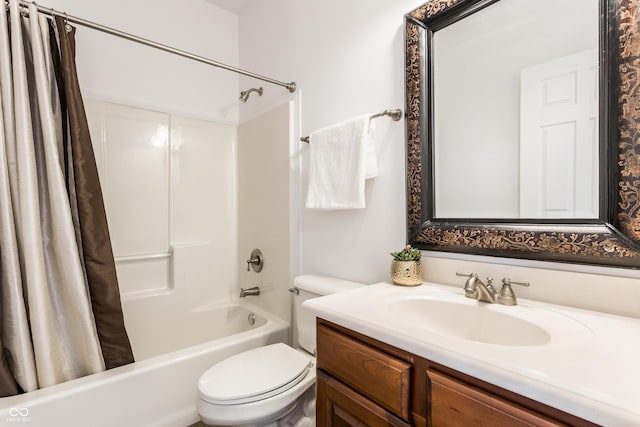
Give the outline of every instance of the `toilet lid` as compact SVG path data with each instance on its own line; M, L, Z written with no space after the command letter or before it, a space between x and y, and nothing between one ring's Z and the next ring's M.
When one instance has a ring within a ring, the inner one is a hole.
M280 343L257 348L233 356L218 363L205 372L200 379L198 385L201 397L205 400L215 404L228 405L251 402L263 399L279 394L297 384L306 376L312 364L308 357L284 344Z

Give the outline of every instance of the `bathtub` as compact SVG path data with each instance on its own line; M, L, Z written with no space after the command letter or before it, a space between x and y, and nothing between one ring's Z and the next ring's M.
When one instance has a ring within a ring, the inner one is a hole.
M239 352L269 344L287 341L289 324L258 308L242 301L206 306L188 312L178 320L165 314L166 325L153 321L137 324L136 319L126 320L136 359L135 363L25 394L0 399L0 426L84 427L88 426L103 427L186 427L198 421L196 406L198 398L197 381L201 374L215 363ZM167 333L167 324L178 333ZM141 320L147 315L153 315L142 310ZM254 318L253 326L249 324L249 317Z

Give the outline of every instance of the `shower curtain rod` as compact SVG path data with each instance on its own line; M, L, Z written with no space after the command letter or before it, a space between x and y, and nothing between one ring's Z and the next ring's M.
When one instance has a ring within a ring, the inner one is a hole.
M138 43L171 53L180 56L240 74L286 88L291 93L296 92L296 82L291 82L287 83L225 64L194 54L175 48L147 39L87 20L61 12L41 6L33 2L39 12L51 16L58 16L64 18L66 22L73 23ZM20 0L20 5L26 7L32 2Z

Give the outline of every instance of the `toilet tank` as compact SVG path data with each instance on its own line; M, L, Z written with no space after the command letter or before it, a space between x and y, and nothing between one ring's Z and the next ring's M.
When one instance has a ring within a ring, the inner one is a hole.
M302 275L294 278L294 298L293 302L294 316L297 334L298 346L311 354L315 354L316 342L316 317L314 314L302 307L302 303L308 299L345 291L359 287L364 286L364 284L322 275Z

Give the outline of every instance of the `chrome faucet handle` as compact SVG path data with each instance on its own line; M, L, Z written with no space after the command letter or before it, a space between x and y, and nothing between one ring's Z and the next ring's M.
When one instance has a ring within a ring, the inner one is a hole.
M460 273L456 272L456 276L463 277L468 277L477 276L477 273Z
M487 277L487 281L486 286L487 288L491 293L496 294L498 293L494 286L493 285L493 278L491 277Z
M512 281L509 276L502 279L503 286L504 285L509 285L514 284L522 286L529 287L531 283L527 282L522 282Z
M502 279L503 285L497 298L497 302L503 305L513 306L517 305L517 299L515 294L512 289L511 284L515 284L526 287L530 286L529 282L521 282L511 281L510 277L506 277Z
M250 257L247 261L247 271L253 270L258 273L262 270L264 263L264 259L262 254L259 249L253 249L251 253Z
M260 262L260 258L258 257L254 258L251 258L246 261L247 263L247 271L250 271L250 266L253 265L258 265Z

